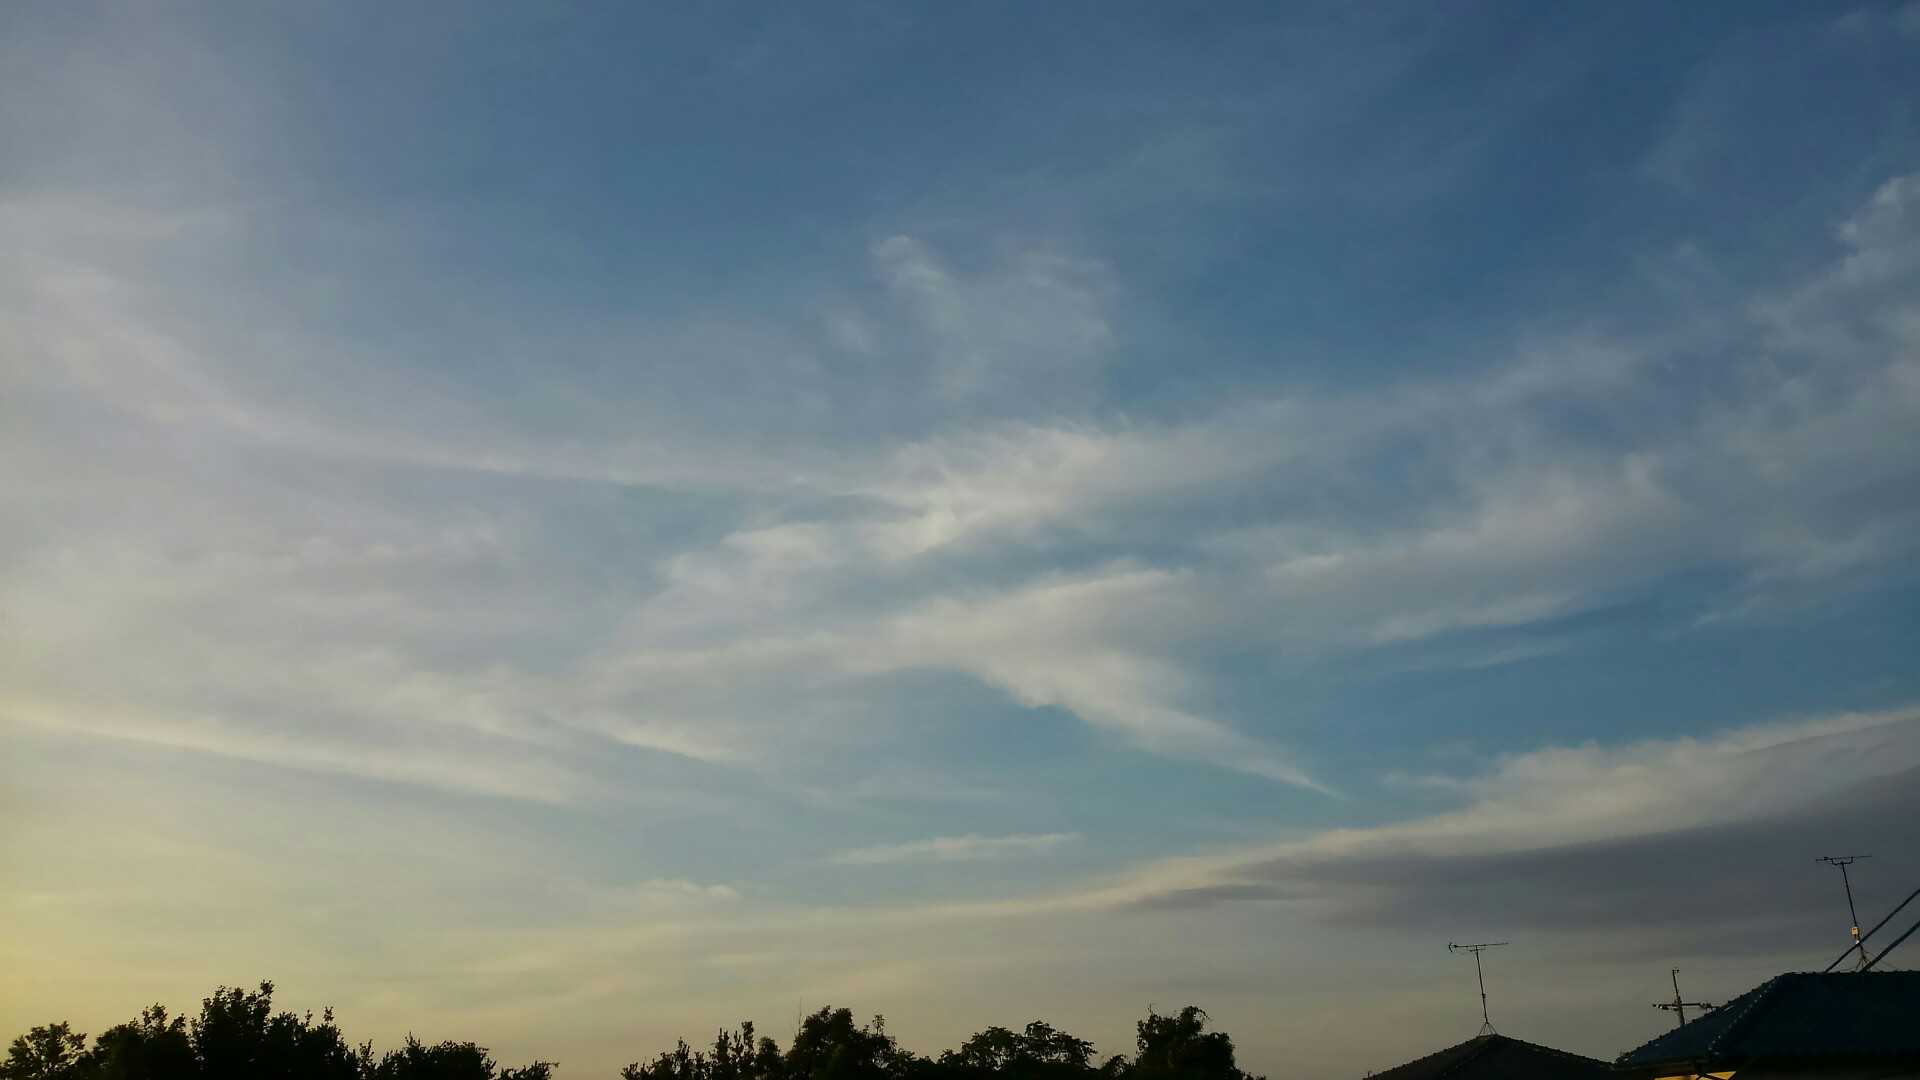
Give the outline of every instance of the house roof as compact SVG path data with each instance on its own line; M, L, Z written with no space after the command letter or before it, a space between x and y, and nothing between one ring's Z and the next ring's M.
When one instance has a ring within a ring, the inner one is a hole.
M1476 1037L1405 1064L1374 1074L1370 1080L1559 1080L1613 1080L1611 1071L1604 1062L1497 1034L1489 1034Z
M1617 1065L1633 1070L1683 1063L1717 1069L1755 1061L1815 1057L1884 1058L1920 1058L1920 971L1790 973L1777 976L1704 1016L1620 1056Z

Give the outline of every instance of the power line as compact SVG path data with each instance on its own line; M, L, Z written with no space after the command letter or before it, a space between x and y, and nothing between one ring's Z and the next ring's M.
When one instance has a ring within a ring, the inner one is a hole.
M1864 972L1872 969L1881 960L1920 929L1920 921L1916 921L1914 925L1910 927L1883 949L1874 957L1863 964L1860 969Z
M1862 947L1882 927L1916 898L1920 898L1920 889L1915 889L1876 924L1860 937L1859 943ZM1851 945L1823 969L1823 973L1831 971L1855 951L1855 946ZM1882 956L1888 950L1882 950ZM1873 962L1869 960L1868 967Z

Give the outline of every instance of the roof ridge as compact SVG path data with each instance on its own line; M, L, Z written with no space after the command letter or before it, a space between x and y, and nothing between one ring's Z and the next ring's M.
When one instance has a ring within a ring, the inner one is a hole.
M1763 1005L1772 999L1789 974L1781 974L1768 979L1752 996L1751 1000L1715 1035L1709 1040L1705 1049L1709 1055L1718 1053L1733 1037L1736 1032L1743 1034L1756 1018Z
M1473 1061L1484 1055L1497 1039L1508 1038L1495 1032L1484 1035L1478 1035L1461 1045L1472 1045L1469 1051L1461 1055L1450 1064L1435 1075L1435 1080L1451 1075Z
M1481 1035L1472 1037L1466 1040L1440 1048L1401 1064L1381 1071L1377 1075L1392 1073L1411 1068L1455 1052L1460 1052L1462 1056L1471 1057L1477 1056L1479 1049L1471 1044L1485 1040L1488 1036ZM1453 1070L1448 1068L1434 1074L1435 1078Z
M1890 970L1883 979L1862 978L1859 973L1788 972L1776 975L1705 1016L1652 1039L1617 1058L1615 1064L1641 1071L1665 1066L1666 1072L1643 1072L1643 1076L1670 1075L1682 1071L1671 1066L1738 1068L1757 1060L1855 1055L1920 1058L1920 1031L1910 1021L1920 1008L1920 972Z
M1659 1044L1680 1038L1682 1034L1690 1029L1701 1030L1701 1025L1711 1025L1723 1015L1732 1018L1737 1007L1742 1013L1751 1002L1765 987L1763 983L1730 999L1716 1010L1709 1010L1692 1021L1675 1029L1659 1033L1630 1049L1616 1056L1615 1063L1620 1064L1649 1051Z
M1574 1052L1505 1035L1498 1035L1501 1039L1566 1058L1586 1062L1596 1062L1605 1066L1606 1062L1600 1059L1588 1057Z

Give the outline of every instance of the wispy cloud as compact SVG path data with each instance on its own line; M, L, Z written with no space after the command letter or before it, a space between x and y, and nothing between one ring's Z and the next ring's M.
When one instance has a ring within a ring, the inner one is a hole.
M21 551L11 613L74 661L106 643L105 629L232 606L231 596L299 619L221 646L305 658L245 669L311 675L300 694L367 720L429 711L500 735L577 730L710 761L741 761L780 730L753 719L799 686L925 667L965 671L1030 706L1059 706L1147 751L1323 787L1285 746L1284 715L1251 732L1207 713L1190 656L1226 646L1343 651L1553 622L1702 563L1744 574L1746 590L1716 607L1721 616L1901 561L1909 508L1863 502L1849 491L1895 489L1913 470L1900 436L1920 428L1900 284L1911 281L1909 178L1895 178L1838 230L1843 252L1804 283L1747 300L1758 344L1781 355L1818 346L1828 362L1788 383L1764 381L1677 415L1627 449L1558 431L1548 419L1568 407L1626 418L1663 392L1661 340L1535 342L1493 370L1353 394L1273 396L1177 422L1005 423L791 462L789 489L835 510L757 515L742 527L635 562L659 581L537 671L504 648L584 608L587 565L551 562L562 538L518 506L448 502L405 479L414 454L376 448L407 438L244 398L224 360L157 326L137 279L110 262L93 274L114 283L23 314L30 336L60 361L38 393L69 408L125 404L139 432L194 457L264 444L292 457L221 465L222 487L180 490L141 519L154 544L128 549L110 500L45 489L48 472L33 467L20 480L69 521L60 553ZM380 484L353 493L307 486L306 505L275 498L242 514L224 493L281 491L301 460L371 446ZM193 711L180 640L119 664L106 686ZM1433 481L1400 506L1370 496L1383 459L1409 443L1424 448ZM570 459L513 434L535 458L509 471L532 478L591 474ZM100 448L129 471L80 475L104 494L157 467L153 456ZM448 602L462 581L486 581L498 603L448 619ZM463 638L493 660L466 672L423 657ZM354 636L378 624L387 675L347 687L374 663ZM896 269L914 289L963 286L932 265ZM62 663L34 673L39 699L62 693ZM947 314L949 334L991 316L971 303ZM1308 491L1321 510L1302 515L1276 492ZM60 274L25 263L25 284L45 290ZM539 565L523 589L497 570ZM933 256L917 243L894 254L915 265ZM175 232L134 229L146 245ZM737 499L760 482L717 488ZM697 476L666 463L654 475Z
M1427 787L1454 793L1463 803L1456 809L1373 827L1335 829L1261 848L1153 863L1098 887L1037 898L1009 910L1073 910L1104 907L1189 907L1237 901L1282 899L1309 902L1322 918L1359 918L1358 905L1418 908L1421 890L1447 879L1446 866L1470 867L1495 859L1563 853L1571 866L1603 844L1651 843L1708 829L1742 826L1793 834L1796 815L1832 816L1832 803L1854 794L1884 801L1920 769L1920 706L1882 712L1832 715L1738 728L1705 737L1647 739L1619 746L1560 746L1500 755L1484 773L1426 778ZM1533 894L1528 903L1583 904L1579 894ZM1886 830L1895 819L1868 807L1864 816Z
M886 865L903 863L977 861L1044 855L1081 838L1073 833L989 835L973 834L937 837L917 841L852 849L834 854L829 861L840 865Z

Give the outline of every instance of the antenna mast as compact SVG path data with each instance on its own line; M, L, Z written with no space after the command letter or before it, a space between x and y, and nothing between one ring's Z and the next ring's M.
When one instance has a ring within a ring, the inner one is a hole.
M1864 967L1869 961L1865 950L1847 868L1858 860L1871 858L1871 855L1859 854L1842 856L1819 856L1815 861L1835 866L1840 870L1849 907L1851 921L1850 926L1852 945L1848 951L1857 952L1856 969Z
M1480 953L1489 948L1503 946L1510 942L1497 942L1462 945L1449 942L1447 947L1450 953L1464 951L1472 953L1476 964L1476 971L1483 1013L1483 1023L1479 1031L1479 1035L1495 1034L1496 1030L1490 1021L1487 1006L1487 997Z
M1674 990L1674 999L1670 1002L1655 1003L1654 1008L1677 1012L1678 1027L1686 1024L1685 1007L1693 1006L1705 1011L1718 1007L1713 1003L1684 1000L1677 982L1678 968L1672 968L1671 977Z

